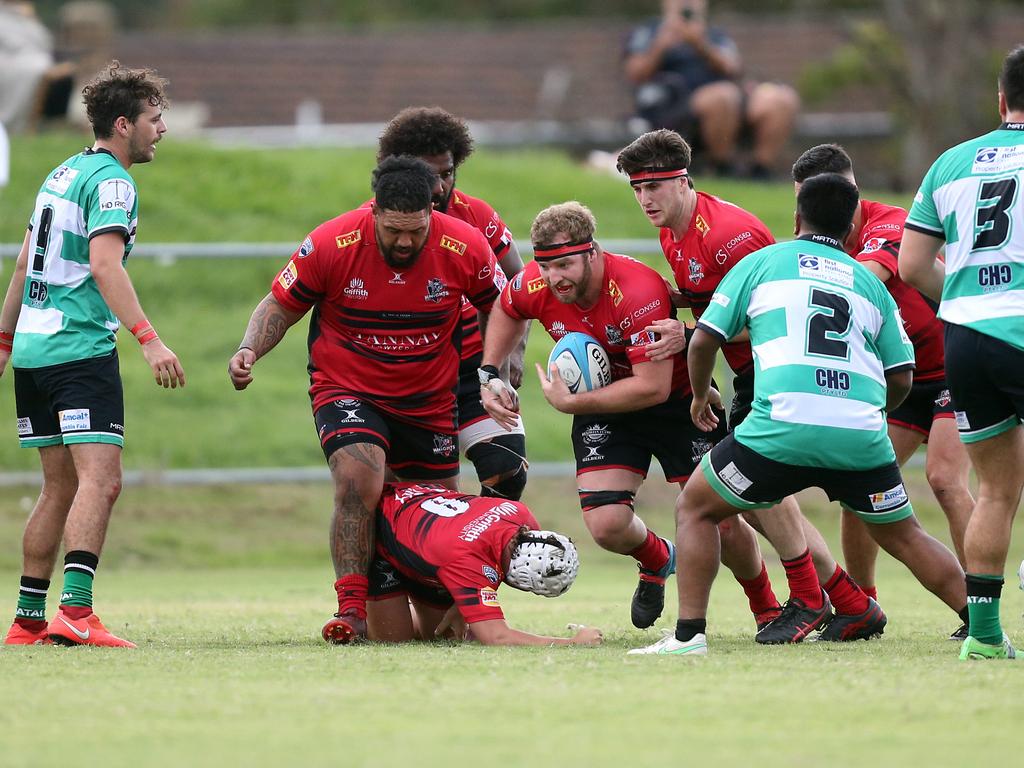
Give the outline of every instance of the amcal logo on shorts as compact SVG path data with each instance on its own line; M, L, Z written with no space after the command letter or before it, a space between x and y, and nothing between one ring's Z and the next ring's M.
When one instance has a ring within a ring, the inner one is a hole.
M73 431L86 431L91 429L91 418L89 409L70 409L68 410L59 411L60 428L62 432Z
M898 507L904 504L909 500L904 486L902 483L884 492L872 493L869 498L873 511L884 511Z

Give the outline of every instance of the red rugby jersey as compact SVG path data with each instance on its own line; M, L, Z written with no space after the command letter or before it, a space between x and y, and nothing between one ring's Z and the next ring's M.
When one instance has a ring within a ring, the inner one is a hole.
M504 618L495 592L504 580L503 551L510 540L524 525L534 530L540 529L533 515L524 504L514 501L468 495L434 486L404 483L386 486L377 523L376 551L404 575L417 583L444 588L450 593L467 623Z
M651 268L627 256L604 252L605 266L604 285L595 306L585 310L574 304L564 304L556 298L541 275L537 262L531 262L511 280L502 292L501 305L508 315L519 320L538 318L555 341L570 332L583 332L595 338L607 352L611 364L613 381L631 376L633 364L647 362L645 346L655 339L643 329L653 321L670 317L672 309L668 290L662 277ZM672 397L686 396L691 392L684 352L673 359Z
M512 242L511 232L499 215L486 201L466 194L457 188L453 190L445 213L472 225L483 233L499 262L509 248ZM462 342L461 357L463 361L482 353L483 344L477 311L469 302L464 302L462 317Z
M944 378L944 350L943 327L936 314L938 307L917 290L903 281L898 275L898 257L907 211L901 208L867 200L861 200L862 227L855 235L856 247L849 251L859 261L875 261L893 274L885 284L899 307L905 329L914 346L916 361L914 381L932 381Z
M338 397L363 398L399 418L434 429L454 430L455 393L459 360L456 341L463 297L487 312L507 281L483 235L471 226L440 213L432 212L427 243L414 263L403 269L388 268L376 244L372 210L360 207L316 227L271 284L274 297L289 310L300 312L315 308L310 320L308 343L313 410Z
M660 241L666 259L673 272L677 287L690 304L695 319L699 319L708 305L721 280L736 263L745 256L775 242L771 232L756 216L737 206L707 193L698 191L696 205L689 227L680 240L675 240L670 229L660 228ZM724 356L734 372L742 373L752 369L752 353L748 342L726 344L723 348Z

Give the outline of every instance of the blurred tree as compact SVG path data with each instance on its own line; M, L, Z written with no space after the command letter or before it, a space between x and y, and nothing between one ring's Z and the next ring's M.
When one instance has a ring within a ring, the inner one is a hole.
M999 14L1010 4L995 0L959 0L953 3L936 0L881 0L882 18L852 23L850 43L835 52L828 64L807 69L800 86L808 104L851 86L869 86L878 96L879 105L891 107L900 129L899 177L896 183L913 188L938 154L946 149L989 128L999 119L996 113L996 76L1006 50L993 50L990 36L999 23Z

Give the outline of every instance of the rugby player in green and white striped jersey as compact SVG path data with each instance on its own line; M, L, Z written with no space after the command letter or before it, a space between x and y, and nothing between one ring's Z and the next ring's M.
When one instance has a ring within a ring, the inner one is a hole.
M702 459L701 470L690 477L677 503L677 529L679 618L675 634L636 652L684 655L706 653L706 613L711 586L717 572L717 523L748 509L770 507L787 495L816 486L860 515L879 544L911 569L920 582L956 611L965 604L961 567L953 554L925 532L915 519L887 433L885 411L901 402L911 387L914 353L894 301L880 280L844 252L843 244L859 201L856 187L839 174L824 174L805 180L798 195L797 240L766 247L740 261L721 282L688 347L688 365L694 393L691 416L698 426L710 430L717 421L708 405L720 399L710 385L715 356L725 342L748 329L755 362L753 410L746 420ZM778 619L800 638L815 628L816 612L791 599Z
M966 580L971 630L961 649L960 659L1014 658L1015 652L999 621L999 603L1012 524L1024 484L1024 342L1024 107L1024 46L1007 55L999 77L998 104L1002 124L995 130L945 151L927 172L908 215L899 261L900 277L940 304L939 316L945 323L946 372L958 428L979 480L979 492L965 534ZM945 243L944 262L936 257Z
M122 323L132 330L159 386L185 386L184 374L175 354L164 345L143 312L125 268L138 225L138 195L128 167L153 160L157 142L167 130L163 117L165 82L150 70L128 70L115 61L82 91L87 112L96 139L94 145L54 168L42 185L0 314L0 376L10 361L13 369L20 444L40 451L44 488L28 521L23 540L23 572L15 620L5 640L7 644L51 644L135 647L107 630L92 611L93 581L111 512L121 486L121 452L124 441L124 407L114 334ZM64 577L59 612L47 626L44 603L61 540L65 544Z

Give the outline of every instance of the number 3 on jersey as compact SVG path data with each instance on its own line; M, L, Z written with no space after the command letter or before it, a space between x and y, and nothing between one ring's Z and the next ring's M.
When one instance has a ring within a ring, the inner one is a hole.
M1017 200L1018 179L1014 176L1006 179L986 182L981 185L977 206L975 236L972 251L987 249L997 249L1005 245L1010 236L1011 225L1010 210Z

